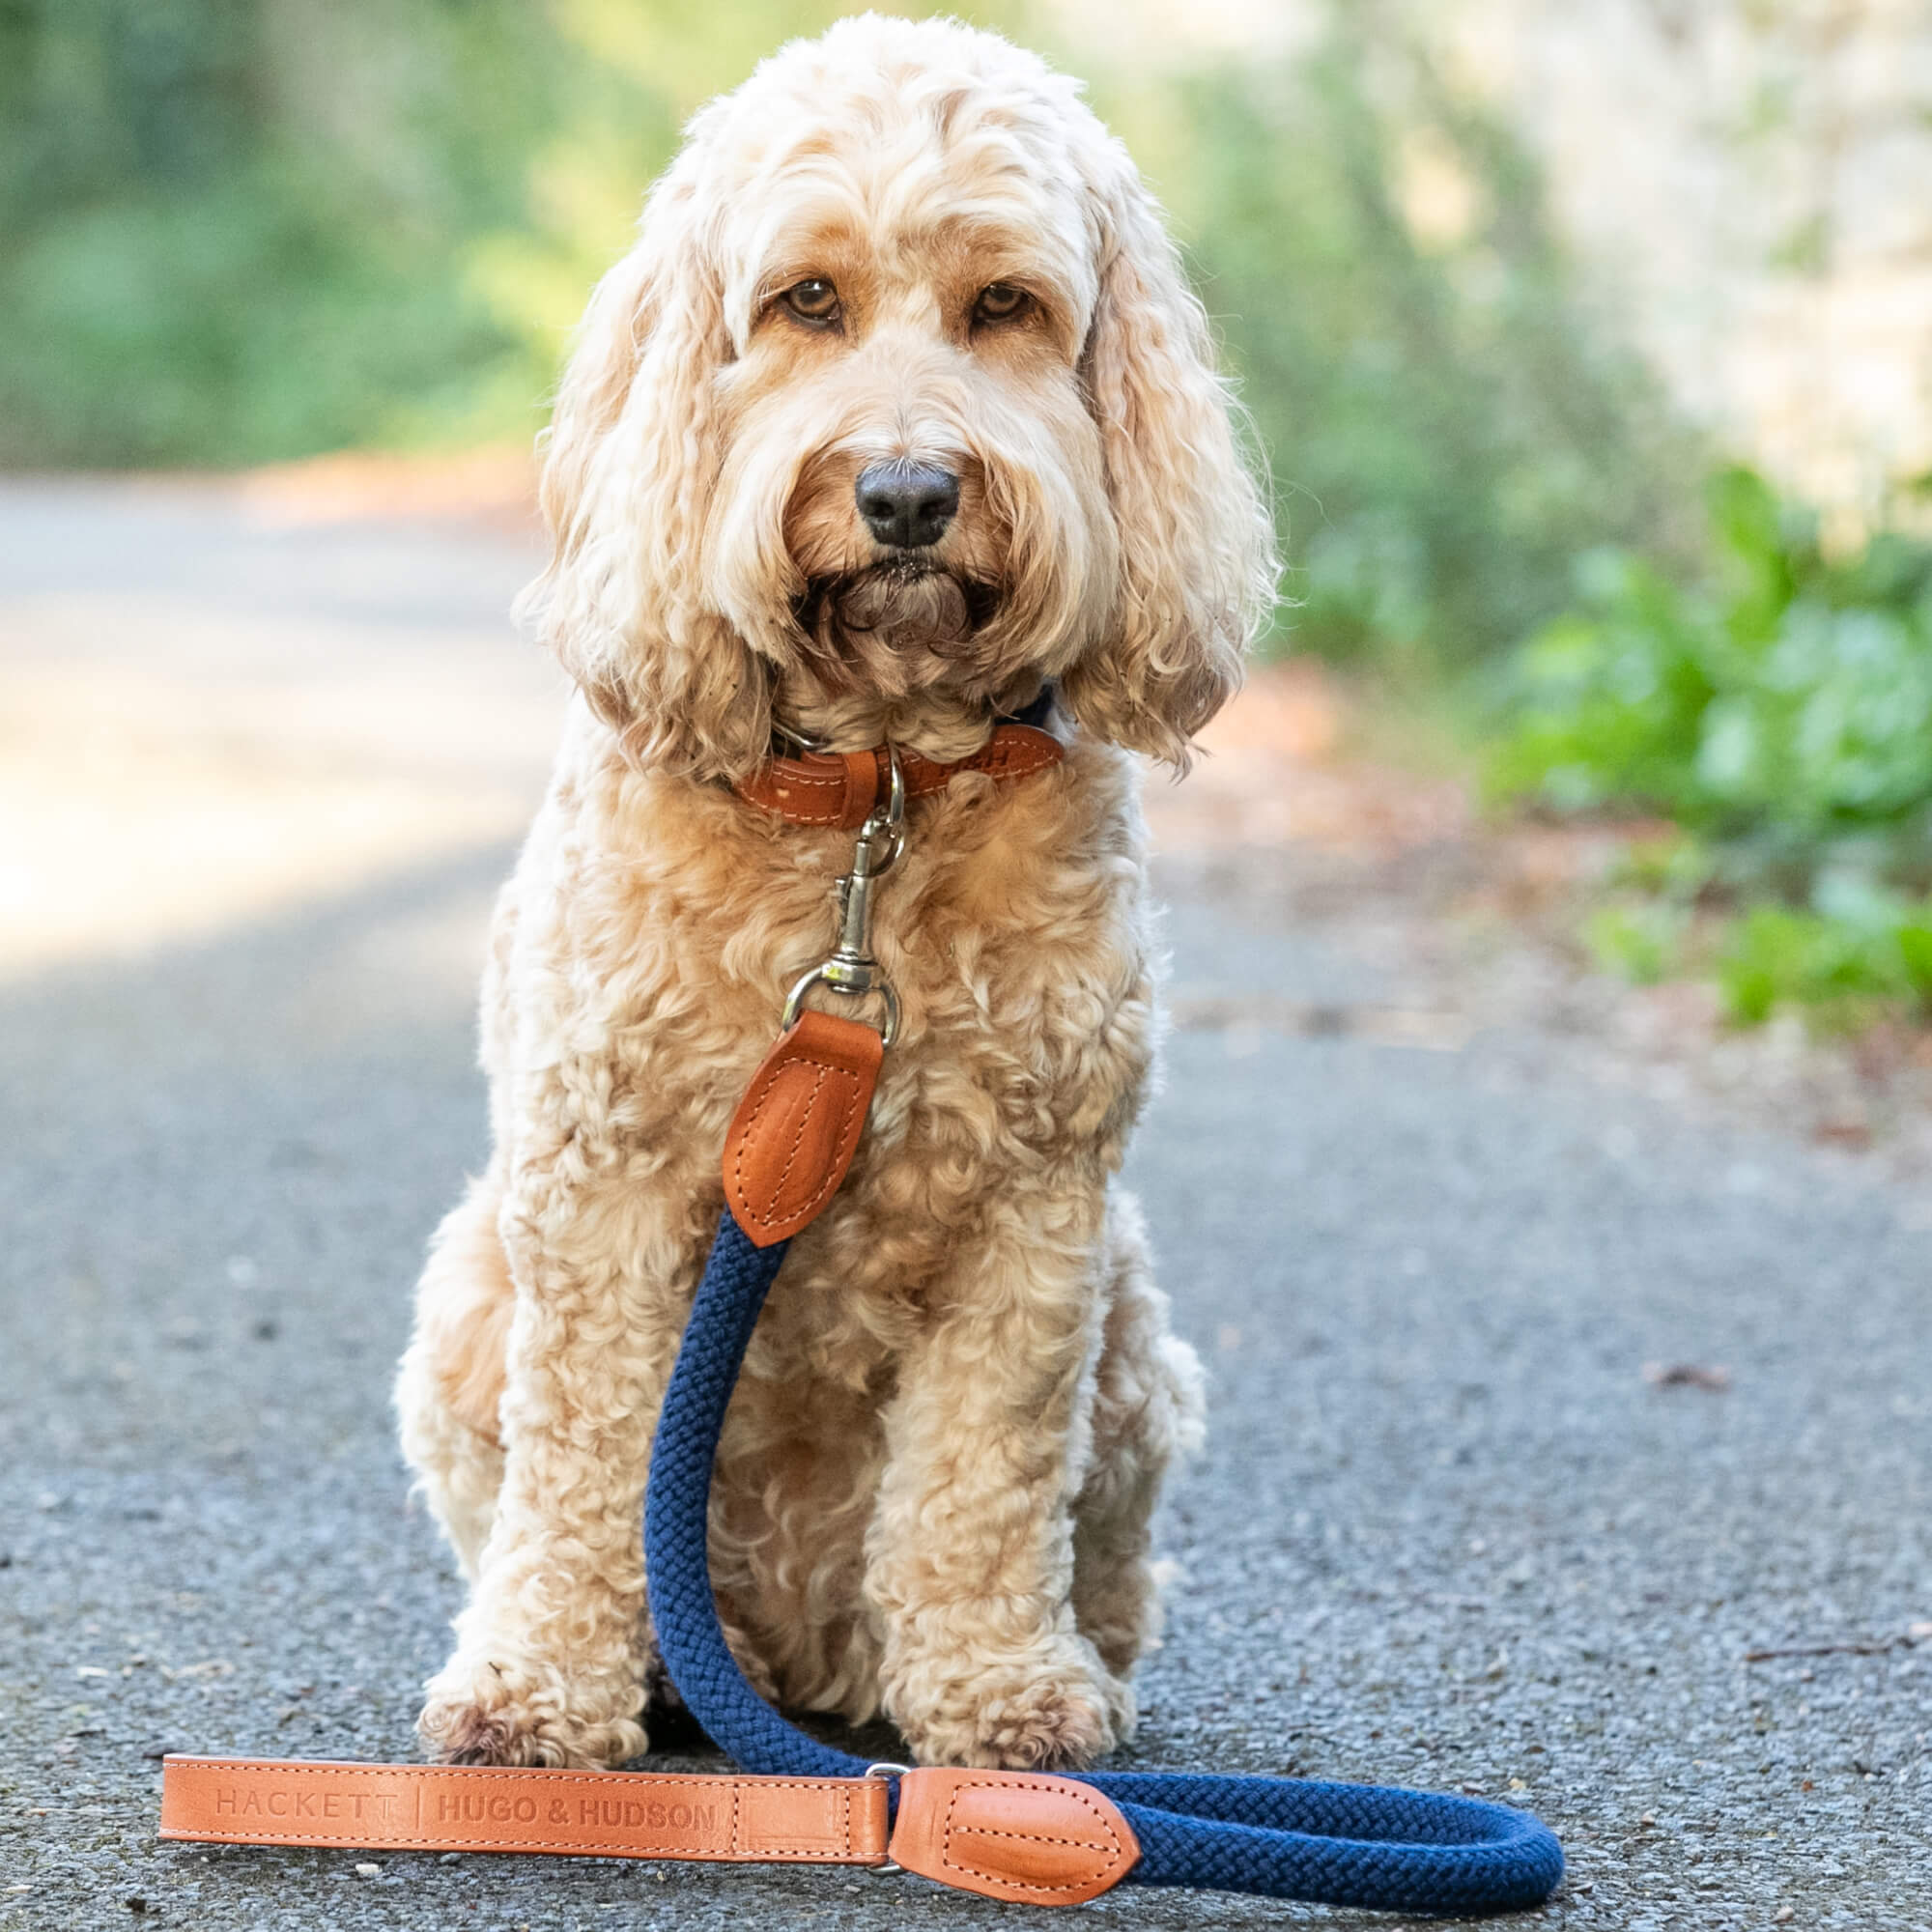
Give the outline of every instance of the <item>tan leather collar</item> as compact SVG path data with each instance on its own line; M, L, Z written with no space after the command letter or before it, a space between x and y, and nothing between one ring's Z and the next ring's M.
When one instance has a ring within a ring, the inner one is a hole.
M848 753L806 753L797 756L776 757L737 787L740 796L798 825L855 830L866 822L881 795L888 769L885 746ZM908 799L942 791L955 774L979 771L998 781L1019 780L1061 762L1065 749L1050 732L1030 724L1010 722L998 724L985 745L966 758L942 763L903 750L897 754Z

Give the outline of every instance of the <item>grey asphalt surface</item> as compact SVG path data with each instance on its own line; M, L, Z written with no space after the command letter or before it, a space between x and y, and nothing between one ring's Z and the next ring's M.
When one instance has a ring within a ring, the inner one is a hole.
M1932 1643L1903 1637L1932 1613L1932 1241L1914 1202L1864 1171L1776 1136L1728 1134L1578 1077L1535 1035L1480 1034L1459 1052L1236 1030L1182 1032L1133 1162L1178 1315L1213 1377L1210 1448L1172 1488L1161 1540L1180 1566L1166 1644L1143 1669L1144 1728L1125 1764L1289 1772L1479 1790L1534 1807L1564 1838L1571 1877L1538 1926L1932 1928ZM577 1861L159 1846L153 1837L161 1750L344 1757L409 1756L418 1684L440 1660L459 1587L395 1454L386 1393L423 1240L484 1148L482 1086L471 1065L471 987L488 900L510 848L482 842L128 957L72 958L0 985L0 1927L416 1928L1014 1925L1022 1916L902 1878ZM224 505L19 487L0 494L0 599L39 594L69 571L220 596L262 620L327 599L336 621L412 622L488 602L524 561L501 538L330 527L251 535ZM1183 900L1171 924L1180 988L1375 1001L1376 975L1304 932L1236 926L1213 902ZM1391 1925L1390 1918L1211 1895L1122 1891L1080 1911L1093 1922L1149 1926ZM1727 1392L1647 1384L1648 1361L1725 1365ZM1746 1662L1747 1651L1858 1641L1884 1648Z

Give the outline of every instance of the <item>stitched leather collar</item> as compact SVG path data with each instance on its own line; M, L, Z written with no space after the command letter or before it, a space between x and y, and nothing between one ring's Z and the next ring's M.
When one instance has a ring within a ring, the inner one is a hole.
M887 750L882 746L846 753L810 753L775 758L736 787L741 797L797 825L856 830L869 816L888 780ZM1050 689L1023 712L999 722L987 743L967 757L941 763L902 750L898 757L908 800L941 791L958 772L981 772L998 781L1019 780L1061 762L1065 749L1042 725L1053 700Z

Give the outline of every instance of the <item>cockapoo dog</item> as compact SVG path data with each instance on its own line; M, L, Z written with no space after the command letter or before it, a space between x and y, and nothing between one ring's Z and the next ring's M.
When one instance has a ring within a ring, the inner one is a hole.
M1183 768L1192 734L1230 695L1275 582L1269 523L1240 451L1204 322L1148 188L1067 78L989 33L866 15L786 47L702 113L589 307L556 404L542 488L554 554L527 601L579 688L548 797L497 911L482 1009L495 1153L434 1239L398 1390L404 1446L471 1584L453 1657L429 1685L421 1736L450 1762L603 1766L641 1754L652 1660L639 1526L654 1421L721 1204L720 1145L796 976L827 953L851 833L792 825L733 791L773 755L775 724L838 752L886 744L954 761L1050 686L1061 763L1011 783L970 770L907 809L908 850L877 896L874 949L903 1006L854 1166L828 1211L794 1241L732 1403L717 1465L709 1556L731 1643L755 1683L786 1707L893 1720L923 1762L1012 1767L1082 1766L1131 1730L1129 1673L1158 1620L1148 1524L1166 1464L1201 1432L1200 1365L1169 1329L1135 1205L1113 1180L1150 1079L1157 1017L1136 753Z

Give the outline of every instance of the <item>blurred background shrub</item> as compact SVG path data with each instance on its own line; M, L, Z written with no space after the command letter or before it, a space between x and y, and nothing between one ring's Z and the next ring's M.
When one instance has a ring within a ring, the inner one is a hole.
M1560 813L1643 810L1672 818L1684 833L1627 864L1621 884L1637 892L1594 913L1586 934L1597 956L1637 981L1660 979L1703 954L1737 1022L1760 1023L1784 1000L1850 1014L1874 1000L1932 1009L1932 542L1886 529L1834 558L1821 551L1816 515L1779 498L1752 470L1721 469L1708 488L1712 553L1706 576L1686 583L1625 551L1598 550L1578 561L1578 602L1521 645L1503 676L1488 781L1498 798L1534 801ZM1688 916L1697 903L1735 915L1697 927Z
M1714 565L1707 580L1682 584L1629 552L1593 551L1578 563L1578 605L1535 634L1515 657L1504 692L1509 729L1491 761L1492 783L1505 796L1533 796L1560 811L1629 806L1661 810L1717 842L1731 878L1808 892L1828 867L1900 884L1932 885L1932 545L1888 530L1835 559L1820 552L1816 516L1780 499L1753 471L1723 469L1709 487Z
M16 0L0 11L0 458L11 465L232 465L467 426L519 342L477 297L466 260L477 235L520 215L530 151L560 102L558 58L540 11L516 0Z
M1447 89L1417 41L1368 31L1342 6L1313 47L1290 66L1202 73L1118 106L1131 144L1171 200L1273 469L1292 560L1280 633L1298 649L1408 675L1464 668L1504 647L1565 602L1577 551L1607 540L1682 555L1692 539L1683 481L1689 436L1672 423L1657 385L1588 301L1550 226L1537 167L1489 109Z

